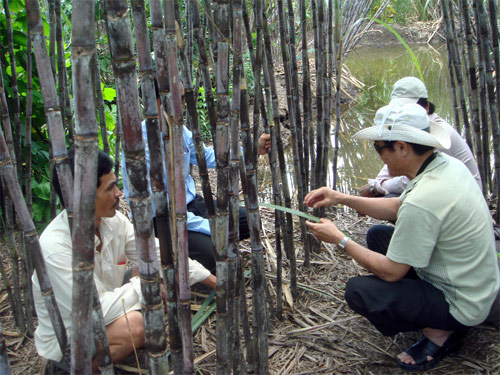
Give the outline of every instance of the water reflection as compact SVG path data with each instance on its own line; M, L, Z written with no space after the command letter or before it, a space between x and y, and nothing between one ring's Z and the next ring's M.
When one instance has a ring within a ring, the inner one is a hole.
M367 183L368 178L375 178L383 164L370 142L352 140L352 135L359 130L372 125L372 120L377 109L388 103L394 82L405 76L420 76L405 47L399 46L381 48L369 47L357 49L350 54L346 64L354 76L366 85L364 89L358 96L354 105L344 108L342 114L339 144L338 177L337 189L346 193L357 194L357 189ZM449 122L453 124L453 106L449 80L446 45L437 48L429 45L411 47L419 62L430 100L436 105L436 112ZM270 172L260 169L261 179L261 188L259 192L265 200L272 200ZM289 149L287 156L287 166L290 173L290 190L293 198L297 197L293 175L292 153ZM330 164L327 184L332 187L333 183L332 166ZM331 144L334 144L334 133L335 119L333 119ZM330 152L330 160L333 160L333 148Z

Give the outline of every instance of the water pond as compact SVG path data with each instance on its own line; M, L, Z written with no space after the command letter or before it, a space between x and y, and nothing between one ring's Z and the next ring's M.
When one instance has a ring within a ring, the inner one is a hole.
M352 140L351 136L359 130L372 125L373 118L378 108L388 104L393 84L399 79L406 76L420 76L407 50L402 46L397 46L380 48L368 47L356 49L349 55L346 64L353 76L364 84L364 88L355 99L354 103L342 109L341 127L339 141L338 180L337 189L346 193L357 194L357 189L367 183L368 178L375 178L383 164L376 153L371 143ZM438 48L428 45L410 46L419 63L429 96L429 100L435 104L437 113L449 122L453 124L453 102L450 88L446 46L444 45ZM270 188L263 188L260 192L270 199L271 193L271 186L269 172L262 171L263 185ZM290 185L293 196L296 192L292 172L293 168L291 152L287 156L291 178ZM332 166L329 166L328 186L332 187L333 181ZM334 145L334 130L335 122L332 122L331 144ZM334 150L330 149L330 161L333 161Z

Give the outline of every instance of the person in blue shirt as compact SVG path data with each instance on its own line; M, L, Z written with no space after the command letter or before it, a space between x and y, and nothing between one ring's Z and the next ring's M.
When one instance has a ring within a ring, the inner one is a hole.
M184 125L183 130L184 158L184 170L186 191L187 217L188 245L189 257L199 262L214 274L216 265L206 206L203 197L196 193L195 183L189 172L191 164L197 166L197 159L191 131ZM249 229L244 206L239 208L239 240L249 238ZM270 134L263 134L258 141L258 151L259 155L264 155L271 146ZM216 168L216 163L214 149L204 145L205 156L207 168ZM122 169L123 189L127 202L129 199L128 179L124 155L122 149ZM149 152L146 127L146 123L144 120L141 125L143 138L145 143L145 152L148 174L150 166L149 161ZM153 218L155 218L156 210L153 200L152 207ZM164 174L165 186L167 186L166 177L166 171L164 165ZM181 93L184 100L184 88L181 86ZM159 98L159 94L157 89L157 98ZM156 81L155 82L155 88L157 88ZM160 106L159 99L157 105Z

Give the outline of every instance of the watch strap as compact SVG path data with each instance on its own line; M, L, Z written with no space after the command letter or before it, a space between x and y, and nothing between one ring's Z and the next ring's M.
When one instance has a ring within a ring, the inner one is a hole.
M350 239L351 241L351 238L347 236L344 236L342 240L339 242L338 246L342 248L343 249L345 249L346 244Z

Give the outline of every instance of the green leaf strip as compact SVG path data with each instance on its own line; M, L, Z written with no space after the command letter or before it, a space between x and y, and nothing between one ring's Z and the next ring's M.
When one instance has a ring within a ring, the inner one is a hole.
M265 207L272 209L283 211L306 219L313 222L320 222L320 218L317 217L303 212L298 210L272 204L267 203L259 202L259 205Z
M210 304L213 299L215 295L215 291L212 291L208 297L206 298L204 302L200 308L196 313L192 319L192 328L193 334L199 326L206 320L206 316L205 318L203 318L205 310L207 310L207 306ZM210 306L209 309L211 308Z

